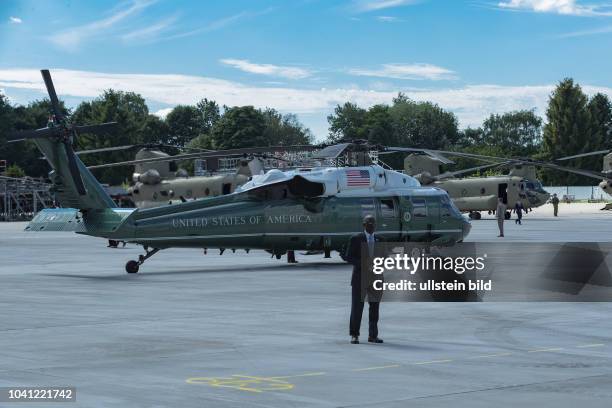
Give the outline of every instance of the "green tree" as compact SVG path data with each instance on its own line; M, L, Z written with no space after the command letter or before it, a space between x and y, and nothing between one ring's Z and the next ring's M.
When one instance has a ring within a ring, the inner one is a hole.
M21 167L16 164L12 164L7 167L5 174L8 177L20 178L25 176L26 175L24 171Z
M495 148L505 156L530 156L536 152L540 145L542 138L542 119L536 115L533 110L521 110L502 114L493 114L483 122L481 143Z
M206 132L205 124L201 112L196 106L184 105L177 105L166 117L166 123L169 129L169 138L167 142L173 145L181 147L184 146L193 139Z
M593 148L590 142L591 134L591 127L590 114L587 108L587 97L583 92L580 86L570 78L566 78L559 83L549 98L549 103L547 111L547 123L544 127L542 157L548 160L565 156L581 153ZM544 183L556 185L573 185L579 183L589 183L586 179L577 175L547 170L542 172ZM575 167L581 167L583 160L577 159L574 163Z
M435 149L442 149L455 144L459 141L460 137L457 118L452 112L446 111L437 105L430 102L416 102L411 100L404 95L400 93L393 101L390 112L398 143L402 146L407 147L417 147Z
M169 135L170 130L168 126L165 121L161 119L157 116L149 114L146 118L140 132L142 135L142 142L146 144L170 144Z
M267 140L265 139L264 132L266 127L265 118L262 112L252 106L236 107L228 108L220 119L213 126L211 132L211 139L216 149L227 149L260 146L267 146Z
M590 118L591 143L594 148L608 149L612 149L612 103L606 95L599 93L597 93L589 100L588 107Z
M215 124L221 117L220 109L218 104L214 101L203 98L196 106L201 116L202 123L202 127L201 132L206 134L210 134L211 129Z
M337 105L333 114L329 115L327 118L329 125L329 140L331 143L335 143L341 140L354 140L366 138L365 130L364 127L366 120L367 111L350 102L346 102L343 106Z
M368 109L364 123L364 130L363 134L369 143L389 146L398 144L399 140L395 131L389 106L382 104L375 105Z
M268 146L281 145L285 146L290 145L306 145L312 143L313 136L309 129L302 125L294 114L286 114L284 115L273 109L269 108L262 112L265 124L264 137Z
M130 92L115 91L111 89L106 91L99 97L93 100L79 104L71 118L72 122L79 125L90 124L96 124L114 121L118 123L116 128L111 131L106 135L81 134L77 142L79 149L90 149L125 145L138 144L151 141L145 139L144 126L150 118L148 107L140 95ZM100 182L116 185L120 184L126 180L130 180L133 169L129 166L96 170L96 176ZM120 161L133 160L134 152L130 150L88 155L82 158L88 165Z

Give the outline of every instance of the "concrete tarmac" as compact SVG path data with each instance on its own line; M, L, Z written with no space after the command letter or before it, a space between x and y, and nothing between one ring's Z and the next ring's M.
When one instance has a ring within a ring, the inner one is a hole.
M162 251L147 261L136 276L124 273L124 263L142 252L137 246L109 250L104 240L67 233L22 233L25 223L0 223L0 386L76 386L76 404L0 403L8 407L74 406L83 407L446 407L536 406L541 407L612 407L612 303L382 303L380 332L385 344L367 344L367 311L362 326L362 345L349 345L350 267L335 256L330 260L298 254L299 264L291 265L258 251L203 255L201 251L173 249ZM526 218L523 226L507 223L506 240L583 241L610 241L612 220L603 213L574 219ZM495 220L474 221L470 240L495 240Z

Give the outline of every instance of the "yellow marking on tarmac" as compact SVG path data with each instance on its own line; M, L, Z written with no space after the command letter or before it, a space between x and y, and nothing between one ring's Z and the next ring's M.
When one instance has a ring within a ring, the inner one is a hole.
M509 352L503 352L505 353L500 353L484 355L479 355L474 358L490 358L495 357L508 356L514 354Z
M294 385L286 381L272 377L262 377L242 375L233 375L230 377L197 377L189 378L185 381L190 384L206 384L213 387L217 387L230 388L245 391L258 393L266 391L277 391L290 390L294 388Z
M411 364L416 365L422 365L429 364L442 363L446 363L454 361L451 359L445 359L443 360L434 360L422 362L416 362Z
M190 384L202 384L217 387L229 388L244 391L258 393L269 391L285 391L294 389L294 384L284 380L292 378L319 376L327 375L327 372L308 372L306 373L293 375L265 377L266 376L252 376L239 374L228 377L192 377L185 380ZM351 369L350 371L357 372L379 370L390 368L396 368L409 365L422 365L448 363L456 361L452 359L439 359L437 360L424 361L405 364L393 364ZM477 355L472 358L490 358L514 355L518 353L506 352ZM528 353L553 352L565 349L561 347L554 348L545 348L522 351ZM602 343L593 343L574 346L577 348L592 348L606 346Z
M594 344L588 344L575 346L578 348L584 348L601 347L605 345L601 343L598 343Z
M393 365L378 366L363 368L352 369L351 371L357 371L355 372L363 371L376 370L390 368L394 368L401 367L401 365L399 364L391 364Z
M545 352L551 352L563 350L563 348L548 348L546 349L541 349L529 350L526 352L530 353Z

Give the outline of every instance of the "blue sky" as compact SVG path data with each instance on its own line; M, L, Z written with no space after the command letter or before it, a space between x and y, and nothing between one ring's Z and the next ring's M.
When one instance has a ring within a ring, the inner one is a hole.
M364 107L389 102L400 90L415 100L430 100L456 113L462 127L478 125L490 113L533 107L543 116L550 91L559 80L569 76L577 80L587 93L603 92L612 96L612 3L574 0L267 0L235 1L141 0L104 1L24 1L0 0L0 88L14 103L23 103L45 96L38 68L51 68L59 95L72 107L110 87L142 93L152 112L163 115L175 104L194 103L206 96L223 104L267 106L296 114L321 140L327 133L326 117L338 103L350 100Z

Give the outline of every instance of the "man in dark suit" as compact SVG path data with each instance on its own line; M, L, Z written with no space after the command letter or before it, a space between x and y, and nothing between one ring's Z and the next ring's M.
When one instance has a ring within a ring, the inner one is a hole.
M368 292L369 316L369 333L368 342L375 343L383 343L383 340L378 337L378 328L380 297L372 294L371 290L367 290L368 283L371 279L371 260L374 255L374 244L380 240L374 233L376 228L376 221L374 215L366 215L363 220L364 232L354 235L351 239L347 250L346 257L347 261L353 265L353 269L351 281L352 291L352 299L350 323L350 328L351 344L359 344L359 338L361 322L366 292ZM362 261L368 270L362 271ZM366 252L362 253L362 248Z

